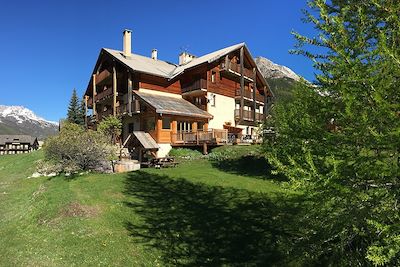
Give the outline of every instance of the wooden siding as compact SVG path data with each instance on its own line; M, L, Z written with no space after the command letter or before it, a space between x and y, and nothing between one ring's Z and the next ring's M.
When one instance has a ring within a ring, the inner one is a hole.
M178 80L174 82L170 82L166 79L159 77L149 75L145 74L141 74L140 77L139 87L142 88L146 89L159 91L164 92L177 94L181 94L181 88L180 81Z

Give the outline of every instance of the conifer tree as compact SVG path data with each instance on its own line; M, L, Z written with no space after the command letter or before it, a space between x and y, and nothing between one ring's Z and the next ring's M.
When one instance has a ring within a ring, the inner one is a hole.
M311 0L306 11L306 22L313 24L319 35L310 38L294 32L298 44L296 53L310 58L319 72L316 76L316 87L304 83L300 86L293 101L276 106L274 120L277 137L265 142L265 149L270 162L290 179L293 185L304 190L310 198L311 207L308 212L309 229L301 229L302 235L298 241L310 250L307 254L314 263L341 265L400 265L400 181L399 162L400 138L400 1L384 0Z
M78 97L77 96L76 89L73 89L73 91L70 102L68 108L67 117L67 121L73 123L83 126L84 126L84 117L85 115L83 110L84 108L83 103L79 101Z

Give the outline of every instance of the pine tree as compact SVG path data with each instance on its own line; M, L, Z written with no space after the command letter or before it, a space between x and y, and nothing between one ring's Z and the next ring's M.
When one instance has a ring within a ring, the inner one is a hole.
M270 162L290 179L293 185L304 190L310 198L311 207L308 212L310 229L304 230L299 242L310 249L307 253L314 262L342 265L400 265L400 213L399 209L400 183L399 159L400 143L400 2L388 0L338 0L334 1L314 0L309 2L309 9L305 11L306 21L312 24L318 32L318 36L311 38L294 33L298 41L297 49L294 53L304 55L312 60L319 73L316 77L316 87L304 83L298 88L293 102L279 105L275 109L274 123L277 131L276 139L265 142L265 149Z
M84 115L85 117L84 109L84 105L83 101L80 102L77 96L76 89L73 89L73 91L69 105L67 115L67 121L73 123L83 126L84 126Z

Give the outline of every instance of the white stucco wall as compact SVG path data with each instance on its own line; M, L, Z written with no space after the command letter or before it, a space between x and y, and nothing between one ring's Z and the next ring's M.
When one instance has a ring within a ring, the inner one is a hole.
M215 95L215 106L210 105L213 103L208 103L208 112L213 115L213 119L209 123L209 128L219 129L223 129L223 125L227 122L230 122L233 127L235 124L234 114L235 106L235 102L234 98L229 97L218 94L207 92L207 98L210 99L212 98L212 95Z
M171 144L167 144L163 143L164 144L158 143L159 149L157 152L157 157L163 157L167 156L170 151L172 148Z

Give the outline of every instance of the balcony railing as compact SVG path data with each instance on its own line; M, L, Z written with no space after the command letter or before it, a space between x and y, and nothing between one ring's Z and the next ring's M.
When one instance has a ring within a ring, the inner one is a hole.
M243 110L243 114L242 119L245 120L250 121L254 121L254 111L248 110ZM263 118L263 113L260 113L256 112L255 115L256 121L261 121L265 118ZM236 119L240 119L240 109L235 109L235 113L234 114Z
M243 95L244 97L249 99L253 99L253 93L251 91L245 90L244 89ZM235 96L241 96L241 91L240 89L236 89L235 94Z
M207 89L207 81L204 79L199 79L192 82L193 83L186 84L182 86L182 93L185 93L197 90L206 89Z
M113 115L113 109L111 108L107 109L106 111L98 112L97 118L101 118L102 119L109 116Z
M101 83L109 77L110 77L111 74L110 73L108 70L103 70L102 72L96 75L96 85L100 84Z
M228 142L228 130L224 129L211 129L207 131L200 130L195 132L189 131L190 132L184 131L179 131L176 133L171 133L171 139L173 144L180 144L193 145L206 143L211 144L222 144Z
M256 101L263 102L264 104L264 96L259 94L256 94Z
M243 92L244 97L248 99L253 100L253 92L246 90L244 90L244 94ZM264 100L264 96L259 94L260 93L256 92L256 101L262 102L263 104ZM236 97L240 97L241 95L240 89L236 89L235 91L235 95Z
M129 103L128 103L120 105L117 109L117 114L120 115L121 115L129 113ZM131 103L131 112L134 113L140 113L140 104L139 100L136 100Z
M113 92L112 88L107 88L107 89L99 93L98 92L95 98L96 101L102 100L104 98L109 96L113 94Z
M262 113L260 113L256 112L256 121L258 121L259 122L264 120L264 117Z
M222 71L223 70L229 71L230 70L236 73L241 74L241 71L240 64L239 64L232 62L228 62L228 66L226 63L227 62L222 62L221 67ZM243 75L248 78L251 79L253 79L254 75L252 70L245 68L243 68Z

